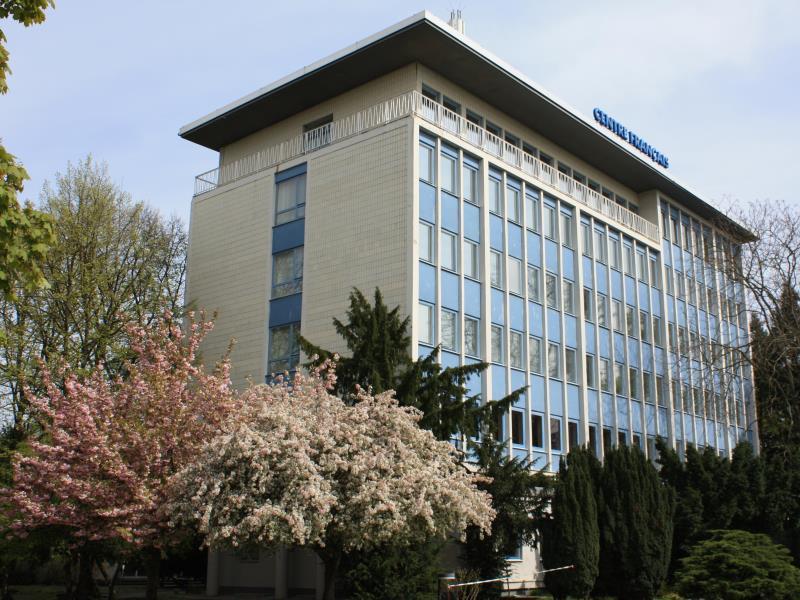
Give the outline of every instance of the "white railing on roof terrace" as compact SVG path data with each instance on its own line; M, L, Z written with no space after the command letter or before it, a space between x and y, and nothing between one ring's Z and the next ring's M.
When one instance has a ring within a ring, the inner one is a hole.
M657 225L621 206L497 136L478 126L418 92L413 91L383 102L342 119L331 122L281 143L197 176L195 184L195 196L213 190L218 187L294 158L409 115L413 114L473 145L544 184L640 234L654 241L660 241Z

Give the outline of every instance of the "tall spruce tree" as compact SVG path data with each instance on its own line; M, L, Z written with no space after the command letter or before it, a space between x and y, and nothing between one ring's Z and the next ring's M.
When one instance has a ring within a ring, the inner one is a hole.
M401 316L399 306L390 310L385 304L380 290L376 288L372 305L358 288L350 293L346 322L334 317L333 323L337 332L344 341L351 355L339 357L336 369L337 380L336 393L345 399L353 398L356 386L369 387L376 393L393 389L400 405L416 407L424 414L419 426L431 430L440 440L448 440L457 435L476 437L480 431L481 423L492 421L493 416L506 409L524 390L515 390L504 398L483 403L479 395L470 395L468 385L470 378L479 375L489 366L483 362L455 367L444 368L438 362L438 347L430 355L413 360L410 353L409 318ZM301 349L309 357L317 356L307 365L316 367L335 354L302 337L299 341Z
M488 478L478 486L490 493L496 514L490 535L483 535L475 528L468 529L466 539L461 546L461 556L468 570L475 573L480 580L496 579L507 576L510 571L509 556L516 554L521 545L532 546L536 544L540 524L544 520L552 479L541 470L535 470L529 461L509 457L507 441L497 439L497 428L489 423L480 442L470 443L477 469ZM499 584L482 586L481 598L498 598L503 587Z
M545 585L556 600L565 599L569 596L577 598L588 598L595 584L599 570L599 536L596 494L592 473L599 468L599 462L588 449L581 447L570 451L566 459L561 462L552 500L550 518L545 521L542 543L542 560L545 569L553 569L573 565L573 569L546 573Z
M600 531L600 572L595 592L616 596L622 600L643 600L654 598L666 578L670 559L673 526L674 498L672 489L662 483L654 467L637 447L621 446L607 451L600 481L599 525Z

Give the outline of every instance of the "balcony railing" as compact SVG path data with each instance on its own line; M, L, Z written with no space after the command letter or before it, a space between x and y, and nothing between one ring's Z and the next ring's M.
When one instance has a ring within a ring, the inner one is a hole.
M412 91L302 134L287 141L242 158L197 176L195 184L195 196L265 169L412 114L419 116L424 120L495 157L504 163L518 169L532 178L642 235L655 242L659 241L658 226L525 152L416 91Z

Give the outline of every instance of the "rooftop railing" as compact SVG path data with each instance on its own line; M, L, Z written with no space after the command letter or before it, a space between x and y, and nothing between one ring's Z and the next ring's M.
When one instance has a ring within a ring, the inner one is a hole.
M424 120L495 157L504 163L518 169L532 178L642 235L655 242L659 242L658 226L536 158L418 92L412 91L304 133L280 144L270 147L197 176L195 184L195 195L201 194L265 169L412 114L419 116Z

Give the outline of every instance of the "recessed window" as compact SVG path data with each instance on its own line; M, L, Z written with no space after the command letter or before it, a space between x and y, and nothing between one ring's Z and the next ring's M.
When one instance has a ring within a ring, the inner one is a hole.
M434 171L435 172L434 148L424 143L419 143L419 176L422 181L435 185Z
M554 417L550 417L550 431L551 451L562 451L562 442L561 419Z
M276 208L275 225L279 225L299 219L304 217L306 196L306 173L276 183Z
M620 243L619 239L613 237L609 237L610 253L610 266L616 270L620 270L621 254Z
M645 312L640 310L639 319L639 324L640 336L643 342L650 342L650 338L649 315Z
M554 158L540 151L539 154L539 160L543 163L551 167L552 167L554 163Z
M566 164L559 161L558 164L557 168L559 172L570 177L572 173L572 169L567 165Z
M418 306L419 342L424 344L433 345L434 338L433 329L433 308L431 305L420 303Z
M629 388L631 398L639 399L639 374L637 369L632 366L629 370Z
M634 252L632 246L628 244L624 244L624 256L625 260L624 263L625 273L633 276L635 273L634 256Z
M526 191L526 213L525 217L526 221L526 227L535 232L539 232L539 202L538 195L532 191Z
M446 97L448 96L442 96L442 103L444 107L458 114L461 114L461 105L453 99Z
M571 214L566 213L562 210L561 215L561 241L564 246L571 248L573 247L573 242L572 223L573 219Z
M524 369L522 344L523 345L523 334L512 330L510 333L510 367L518 369Z
M596 360L594 355L586 354L585 357L585 365L587 386L592 388L596 387L596 381L595 362Z
M604 231L596 229L594 231L594 249L597 261L604 264L607 262L607 251Z
M487 120L485 125L485 129L491 134L496 136L502 138L503 134L502 128L494 124Z
M636 337L636 319L635 315L634 308L630 306L626 306L626 332L629 337Z
M503 364L505 362L504 358L503 337L503 330L500 326L492 325L491 330L491 349L492 361L499 364Z
M529 350L530 354L529 359L529 370L533 373L540 375L543 374L543 363L542 340L539 338L531 336L529 339Z
M506 187L507 211L507 216L510 221L519 223L521 219L520 210L520 191L516 188L510 185Z
M441 265L443 269L446 269L454 272L458 270L457 247L458 240L456 235L443 230L442 229L440 238L441 242Z
M617 395L621 395L625 392L624 369L624 365L614 362L614 380L615 392Z
M549 343L548 348L548 374L550 378L557 379L561 379L560 364L560 348L558 344L553 343Z
M651 373L645 371L642 375L643 398L646 403L653 403L652 375Z
M480 272L479 249L477 244L468 240L464 240L464 254L463 258L464 262L464 276L477 280L480 280Z
M546 277L546 287L547 305L549 308L558 309L558 294L557 279L556 275L547 272Z
M509 292L519 295L523 295L523 277L522 262L516 258L510 257L508 259L508 278Z
M576 351L568 347L565 351L565 370L567 383L577 383L577 362Z
M490 253L490 282L493 287L503 288L504 284L503 263L503 257L501 253L493 250Z
M528 277L527 280L529 300L541 303L540 274L540 268L528 265L527 272Z
M579 445L578 423L573 421L568 421L568 449L571 450Z
M544 210L544 217L545 235L550 239L557 240L557 225L556 208L545 203Z
M463 163L462 175L463 187L463 199L474 204L479 204L478 177L478 169L467 163Z
M441 96L439 92L428 86L423 84L422 87L422 95L427 98L435 102L439 103Z
M612 299L612 315L613 327L615 331L623 331L622 312L622 304L620 300Z
M607 328L609 327L608 318L608 298L606 295L597 293L597 321L599 325Z
M458 317L456 313L448 310L442 310L441 317L441 344L444 349L456 351L458 349L457 320Z
M534 448L544 448L543 415L536 414L531 414L532 444Z
M511 412L511 433L512 443L516 445L525 445L524 434L524 415L523 411L513 410Z
M446 153L442 152L440 165L441 171L441 186L443 190L454 195L458 195L458 173L457 175L458 160Z
M419 245L420 259L427 262L432 263L435 261L434 235L434 227L428 223L420 222L419 225Z
M584 317L585 321L589 322L593 322L593 299L592 290L589 288L584 288L583 293L583 307Z
M581 234L582 250L584 255L588 257L592 257L592 241L593 241L591 224L588 222L581 222Z
M502 215L503 213L502 192L501 181L493 177L489 177L489 210L495 214Z
M299 247L291 250L275 254L273 258L272 283L272 298L278 298L302 292L303 272L303 265L304 247Z
M512 145L513 146L519 147L520 145L520 139L516 136L507 132L505 132L505 141Z
M484 121L483 117L472 111L467 109L466 114L466 120L482 128Z
M465 316L464 323L464 350L467 355L475 357L480 357L479 342L480 338L479 331L479 320Z
M611 392L610 377L610 361L602 357L599 361L599 365L600 387L602 391L607 392Z
M575 304L574 283L566 279L565 278L562 282L562 299L564 312L568 314L575 314Z
M299 353L298 336L300 328L299 322L275 327L270 329L270 337L268 371L269 374L278 374L290 371L296 366L299 360Z

